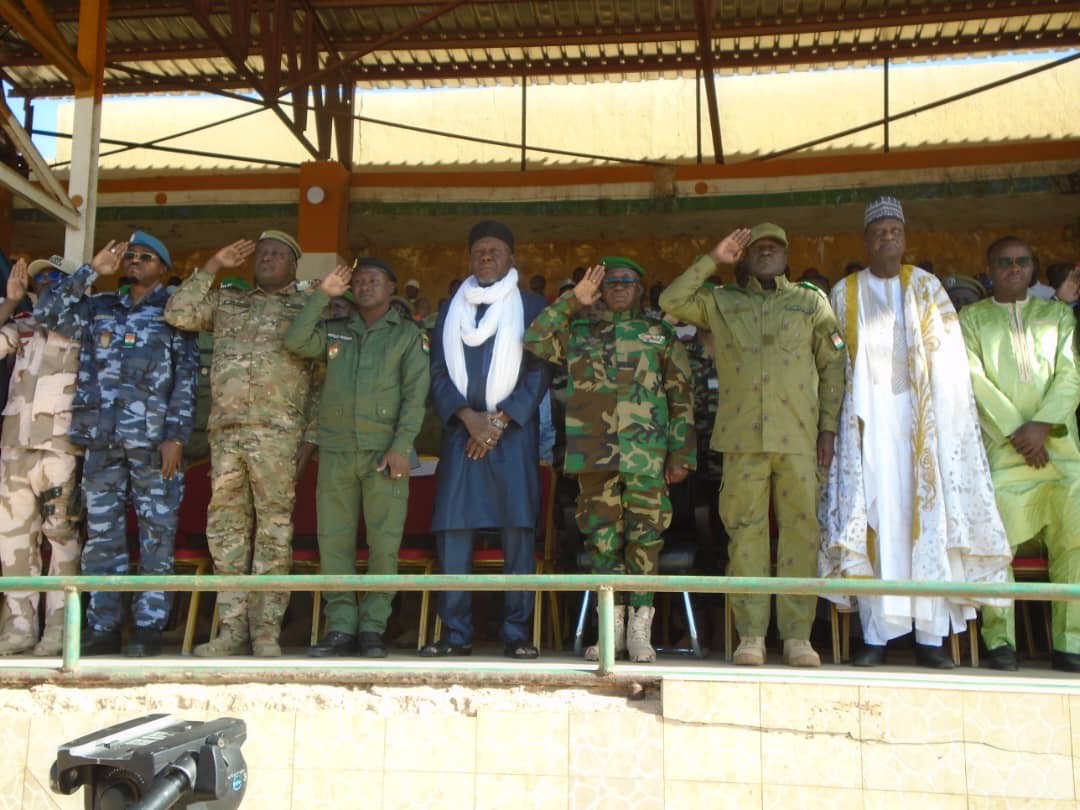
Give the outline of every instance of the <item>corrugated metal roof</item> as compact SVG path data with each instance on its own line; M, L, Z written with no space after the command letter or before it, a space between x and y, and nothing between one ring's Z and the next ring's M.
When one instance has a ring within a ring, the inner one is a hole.
M346 78L361 87L432 87L516 82L526 75L534 82L613 81L691 75L710 63L717 73L760 72L863 65L872 62L1080 47L1080 4L1063 0L921 0L565 0L497 0L420 5L402 0L274 0L271 17L285 23L263 27L255 0L205 0L199 4L174 0L112 0L107 28L106 93L155 92L174 90L248 90L258 82L274 93L299 85L337 56L349 61ZM17 90L35 96L72 94L71 81L29 46L14 28L0 28L0 68ZM79 0L58 0L50 4L61 34L73 49L77 38ZM208 6L210 15L201 19L192 8ZM267 77L266 64L275 66L279 75Z

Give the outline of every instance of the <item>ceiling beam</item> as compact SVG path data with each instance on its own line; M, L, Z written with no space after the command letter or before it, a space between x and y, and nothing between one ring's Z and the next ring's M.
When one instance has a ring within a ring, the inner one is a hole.
M804 65L819 67L839 67L861 62L875 62L887 57L894 62L917 57L938 58L982 54L1080 48L1080 30L1045 34L1037 32L969 36L921 41L856 42L839 45L810 44L792 48L714 52L714 70L757 70ZM398 83L414 81L518 80L524 72L533 77L607 74L612 76L678 72L689 75L701 68L697 53L690 51L671 55L656 54L574 58L507 60L480 64L462 63L378 65L351 65L347 74L354 83ZM251 81L235 74L209 77L150 77L150 73L118 66L106 72L105 93L161 92L170 90L207 92L252 89ZM13 89L12 96L71 96L71 86L65 82L51 82L34 85L18 74L24 89ZM118 70L125 72L122 78L115 76Z
M85 89L91 85L91 77L79 62L76 54L62 37L43 6L36 0L25 0L29 14L18 7L13 0L0 1L0 16L35 50L64 73L76 89Z
M709 32L712 10L711 0L693 0L698 26L697 53L701 79L705 84L707 107L712 138L714 159L717 164L724 164L724 159L715 78L715 72L713 48L713 40Z

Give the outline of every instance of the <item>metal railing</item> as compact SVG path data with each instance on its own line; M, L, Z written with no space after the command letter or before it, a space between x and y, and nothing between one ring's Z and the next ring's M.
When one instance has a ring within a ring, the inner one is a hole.
M565 574L501 575L495 574L451 575L288 575L127 575L52 577L0 577L2 591L63 591L65 595L65 627L61 671L74 674L79 669L82 614L80 593L95 591L137 592L144 591L359 591L517 591L598 592L599 660L595 671L598 676L608 676L614 671L614 592L619 591L683 592L717 594L774 594L827 596L893 595L963 598L972 600L999 599L1052 601L1080 601L1080 585L1039 582L1018 582L987 584L894 580L700 576L650 576Z

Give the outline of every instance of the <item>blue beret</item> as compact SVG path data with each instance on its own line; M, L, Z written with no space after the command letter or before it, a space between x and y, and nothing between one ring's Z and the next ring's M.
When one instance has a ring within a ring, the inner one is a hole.
M131 236L128 241L128 247L131 248L138 246L147 248L154 252L162 261L167 267L172 268L171 258L168 250L164 244L159 240L151 235L141 230L136 230Z

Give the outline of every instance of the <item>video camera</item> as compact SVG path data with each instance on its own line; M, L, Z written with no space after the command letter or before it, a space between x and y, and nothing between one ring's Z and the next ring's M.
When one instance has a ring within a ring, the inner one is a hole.
M247 769L240 748L246 737L246 725L242 719L223 718L208 722L183 721L166 714L156 714L112 726L61 745L49 775L53 792L69 795L84 787L85 810L160 810L175 807L197 810L232 810L241 804L247 785Z

